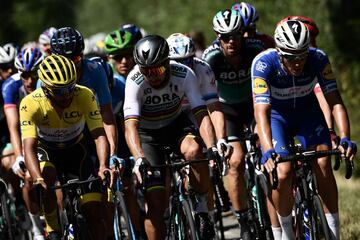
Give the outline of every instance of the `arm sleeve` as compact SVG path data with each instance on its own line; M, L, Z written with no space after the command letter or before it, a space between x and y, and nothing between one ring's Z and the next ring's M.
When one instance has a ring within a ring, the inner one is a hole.
M201 72L201 76L197 76L202 79L201 80L200 90L202 95L203 100L204 100L207 105L218 101L218 97L217 88L215 82L215 76L209 65L206 63L202 63L203 68L202 66L203 71Z
M329 93L338 89L336 81L336 77L332 69L332 67L328 58L322 51L317 51L317 58L318 56L321 62L319 70L317 74L318 82L324 94L325 94Z
M32 101L32 99L30 95L26 96L28 97L23 98L23 99L20 104L19 110L20 122L20 127L22 138L22 139L31 138L37 138L38 134L37 132L36 119L37 106L38 106L35 101Z
M125 121L130 120L139 120L139 119L141 115L141 105L140 86L134 81L128 78L126 82L125 89L125 97L123 110L124 112L124 117Z
M99 105L111 104L111 96L110 91L108 86L107 77L104 69L97 63L93 65L97 66L90 72L93 76L94 85L94 89L96 93L99 103Z
M270 90L269 86L270 72L270 65L260 57L257 57L253 60L251 68L252 91L253 96L254 104L271 104Z
M84 102L80 103L81 105L85 107L85 109L84 114L86 123L90 131L91 131L97 128L101 128L103 127L103 123L100 111L97 104L96 99L94 95L90 89L86 88L85 88L83 89L82 89L84 97L82 98Z

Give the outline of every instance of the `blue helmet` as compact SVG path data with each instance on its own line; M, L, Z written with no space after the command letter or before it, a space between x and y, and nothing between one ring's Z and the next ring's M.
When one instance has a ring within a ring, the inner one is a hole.
M37 48L28 47L23 49L18 53L18 54L15 59L15 66L19 71L24 72L28 72L37 70L44 57L43 53Z
M256 8L250 4L245 2L240 2L242 3L237 3L232 6L232 10L236 10L239 11L242 17L243 21L244 27L247 27L252 24L254 25L255 23L259 18L259 17L257 14Z
M121 26L120 29L121 30L127 31L131 33L134 38L134 41L135 43L140 40L143 36L143 35L140 28L138 27L134 24L125 24Z
M84 41L83 37L80 32L73 28L69 27L65 27L59 29L52 35L50 43L52 53L54 53L58 55L62 55L71 59L77 56L79 56L83 54L84 46Z

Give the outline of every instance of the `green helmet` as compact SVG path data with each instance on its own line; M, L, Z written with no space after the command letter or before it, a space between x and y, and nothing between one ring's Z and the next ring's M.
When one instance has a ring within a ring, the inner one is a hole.
M112 56L120 54L128 53L132 53L133 49L134 49L135 43L133 36L130 32L121 30L115 30L107 35L105 39L105 51L108 55Z

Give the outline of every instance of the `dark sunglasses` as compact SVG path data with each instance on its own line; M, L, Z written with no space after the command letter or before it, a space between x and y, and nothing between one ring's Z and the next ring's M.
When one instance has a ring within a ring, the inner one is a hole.
M193 64L193 57L188 57L190 58L178 59L176 61L189 67L192 68Z
M22 72L21 74L21 78L26 79L31 78L36 80L37 78L38 80L38 75L37 71L31 71L29 72Z
M163 75L166 71L166 67L164 66L160 66L158 67L154 67L142 68L141 66L140 71L145 77L158 77Z
M13 63L11 62L7 63L4 63L0 64L0 69L4 71L8 70L9 69L13 68Z
M128 53L117 54L117 55L112 56L112 59L118 62L122 61L123 57L124 58L128 59L133 57L133 56L132 52L128 52Z
M75 84L67 87L58 88L50 89L49 89L52 94L57 96L61 96L71 94L74 92L76 86Z
M219 39L225 42L229 42L232 38L232 40L239 39L242 37L242 33L238 32L240 33L230 34L221 34L219 35Z
M286 54L282 54L283 57L289 62L301 61L305 60L308 55L308 54L306 51L305 53L299 54L291 54L293 55Z

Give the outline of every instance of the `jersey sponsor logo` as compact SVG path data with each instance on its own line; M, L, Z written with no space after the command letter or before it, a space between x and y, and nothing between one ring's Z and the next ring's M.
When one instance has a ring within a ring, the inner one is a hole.
M152 88L149 87L149 88L144 89L144 95L147 95L152 93Z
M146 97L144 104L158 104L164 102L174 102L175 100L179 100L180 98L177 94L173 93L171 95L166 93L167 94L163 94L160 96L155 95Z
M134 73L133 76L132 75L130 79L136 83L138 85L143 81L143 77L140 71L138 71Z
M306 85L300 86L291 87L287 88L278 88L271 86L271 94L274 98L282 100L292 99L295 97L303 97L308 95L312 93L316 82L314 79L312 82Z
M248 71L242 70L237 71L239 72L232 71L228 72L221 72L219 76L220 79L223 80L224 83L233 84L237 84L242 83L248 80L249 80L250 72L250 68Z
M25 121L21 121L20 126L30 126L34 124L30 121L26 120Z
M20 110L23 111L27 112L27 106L25 105L23 106L22 106Z
M32 97L34 99L42 98L42 94L40 93L35 93L37 94L33 94Z
M262 72L263 74L266 68L267 68L267 64L266 63L262 61L258 61L256 64L255 68L256 70Z
M101 115L100 110L94 110L96 111L91 111L89 114L89 118L94 119L96 120L101 118Z
M70 112L65 112L64 115L64 121L67 123L71 124L77 122L82 115L77 111L72 111Z
M254 81L254 93L257 94L262 94L267 92L268 90L268 86L265 80L264 80L260 78L256 78Z
M324 68L322 74L324 78L324 79L329 80L335 80L335 75L333 71L332 70L331 64L329 62Z
M187 71L187 69L186 68L179 65L171 65L171 70L177 72L186 73Z

